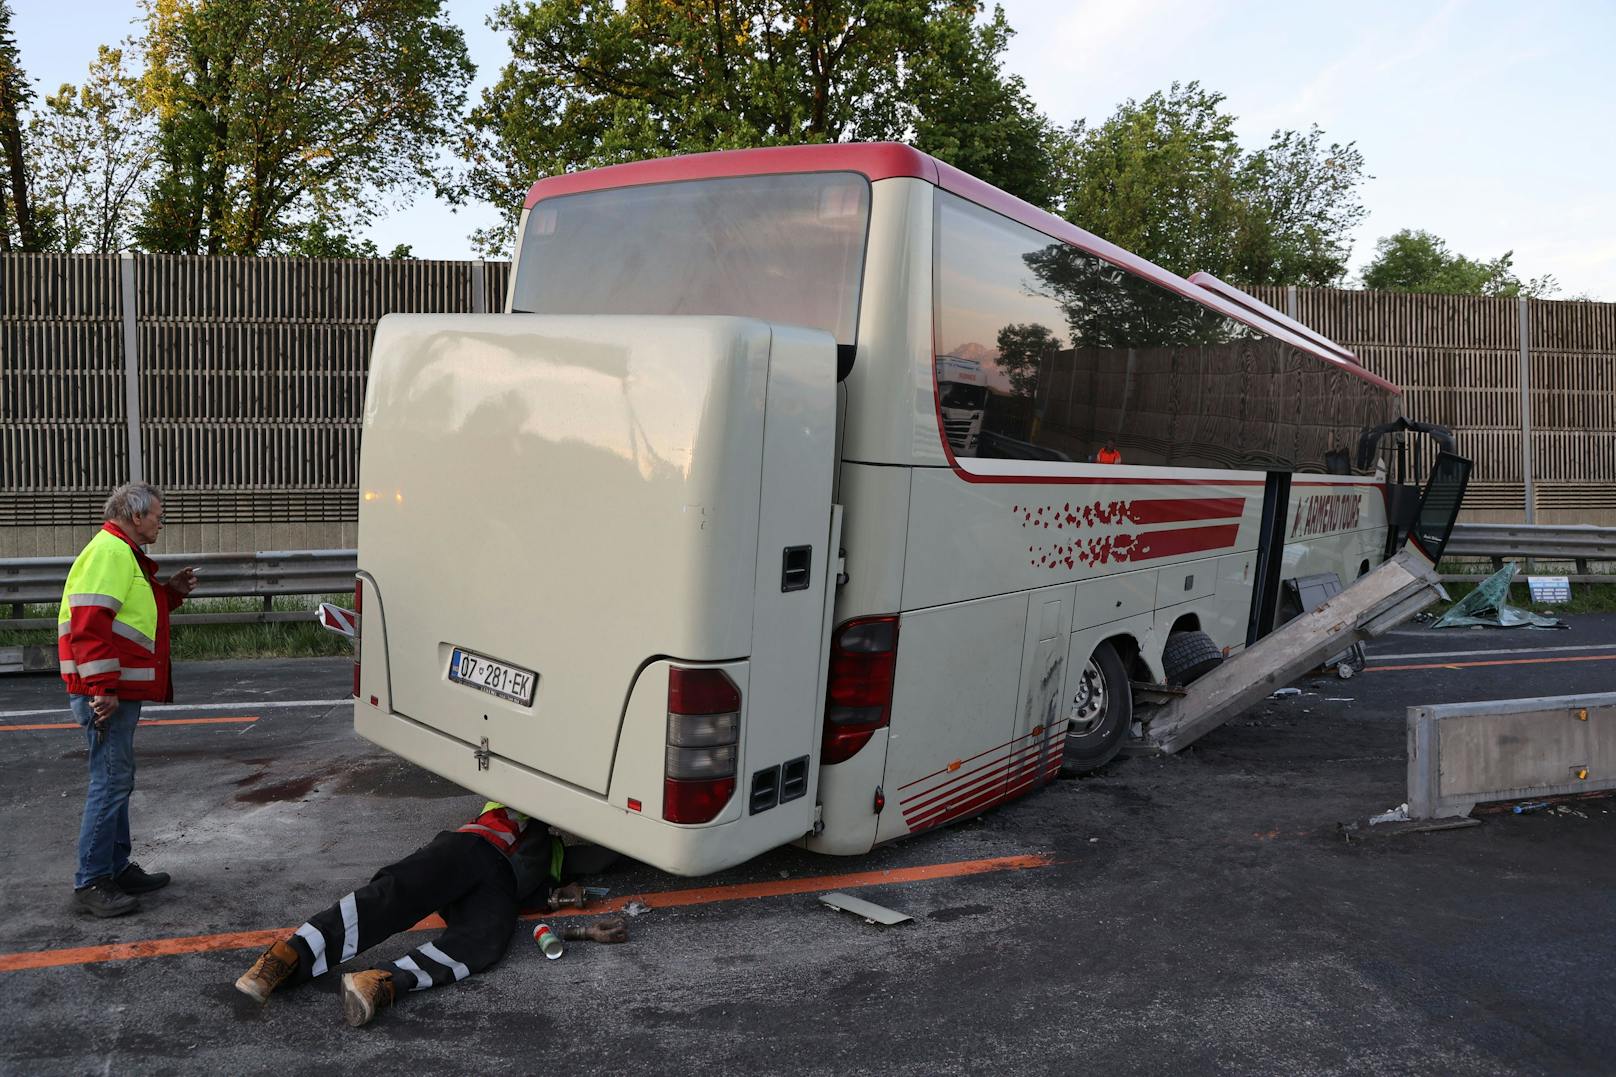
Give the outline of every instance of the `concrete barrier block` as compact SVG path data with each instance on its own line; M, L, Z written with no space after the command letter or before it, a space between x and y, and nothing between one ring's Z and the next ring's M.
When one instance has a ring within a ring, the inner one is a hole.
M1407 711L1409 809L1411 818L1428 819L1467 815L1477 803L1616 790L1616 693L1592 694L1411 707Z

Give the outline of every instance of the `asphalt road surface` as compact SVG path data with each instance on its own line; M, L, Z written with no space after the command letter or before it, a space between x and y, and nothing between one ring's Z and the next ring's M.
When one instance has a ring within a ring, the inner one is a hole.
M21 1074L350 1072L636 1074L1260 1073L1607 1074L1616 1066L1616 801L1579 801L1575 814L1491 815L1471 829L1348 843L1338 828L1405 800L1404 708L1414 704L1609 690L1616 672L1616 616L1583 616L1566 632L1402 630L1373 646L1370 668L1353 680L1304 679L1302 696L1263 703L1177 757L1128 756L1085 780L1065 780L978 819L848 860L782 850L707 880L680 880L634 864L599 877L613 907L634 896L651 906L623 946L572 945L561 961L546 961L521 925L503 963L463 984L410 996L362 1031L343 1026L334 984L316 982L256 1006L230 986L274 932L291 928L439 830L469 818L479 799L376 748L352 733L345 661L193 663L177 670L181 701L139 731L133 814L137 860L176 876L134 916L99 922L70 908L73 850L84 789L82 741L50 676L0 680L0 1072ZM882 928L819 906L816 895L839 888L914 916L914 923ZM402 936L367 957L396 957L425 936Z

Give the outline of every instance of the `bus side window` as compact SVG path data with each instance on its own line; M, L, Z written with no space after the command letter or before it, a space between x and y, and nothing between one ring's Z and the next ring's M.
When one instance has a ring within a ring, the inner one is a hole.
M944 436L955 456L1089 461L1111 441L1127 464L1341 473L1362 430L1395 415L1396 401L1374 386L1175 292L948 192L937 191L934 225L934 304L937 374ZM962 409L955 387L965 371L984 394L979 408Z

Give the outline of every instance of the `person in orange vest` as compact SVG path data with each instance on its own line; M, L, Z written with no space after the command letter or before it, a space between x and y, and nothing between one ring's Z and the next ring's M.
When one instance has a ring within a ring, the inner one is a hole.
M313 916L287 938L273 943L235 983L237 989L264 1004L272 992L322 975L436 912L445 920L446 931L401 958L367 970L342 974L340 995L346 1022L355 1028L369 1023L381 1010L395 1003L401 991L417 991L458 982L497 963L509 946L523 901L538 893L548 896L550 907L584 905L585 893L576 883L568 883L568 850L546 825L496 802L488 802L477 817L453 831L445 831L401 860L379 870L369 883ZM609 917L586 926L568 928L563 939L615 943L627 941L626 922Z
M138 482L118 486L106 500L103 510L104 524L79 553L67 575L58 614L58 658L71 712L84 733L88 750L89 781L79 834L73 903L98 917L120 916L139 909L138 895L159 889L171 881L168 872L147 872L131 860L129 801L135 778L134 736L144 702L172 700L169 618L196 586L195 569L185 568L159 583L155 563L143 550L163 530L164 510L161 492L149 484Z
M1122 460L1122 455L1118 449L1113 438L1108 438L1100 450L1095 454L1094 461L1103 464L1120 464Z

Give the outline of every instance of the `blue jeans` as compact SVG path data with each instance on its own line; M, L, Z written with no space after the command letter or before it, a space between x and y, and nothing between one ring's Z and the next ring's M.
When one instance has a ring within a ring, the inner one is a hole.
M115 877L128 866L131 849L128 802L134 786L135 768L133 741L142 706L141 701L121 701L117 711L105 721L101 737L97 736L90 696L69 695L69 702L74 718L84 730L89 751L89 783L78 843L78 865L74 884L77 889L103 877Z

